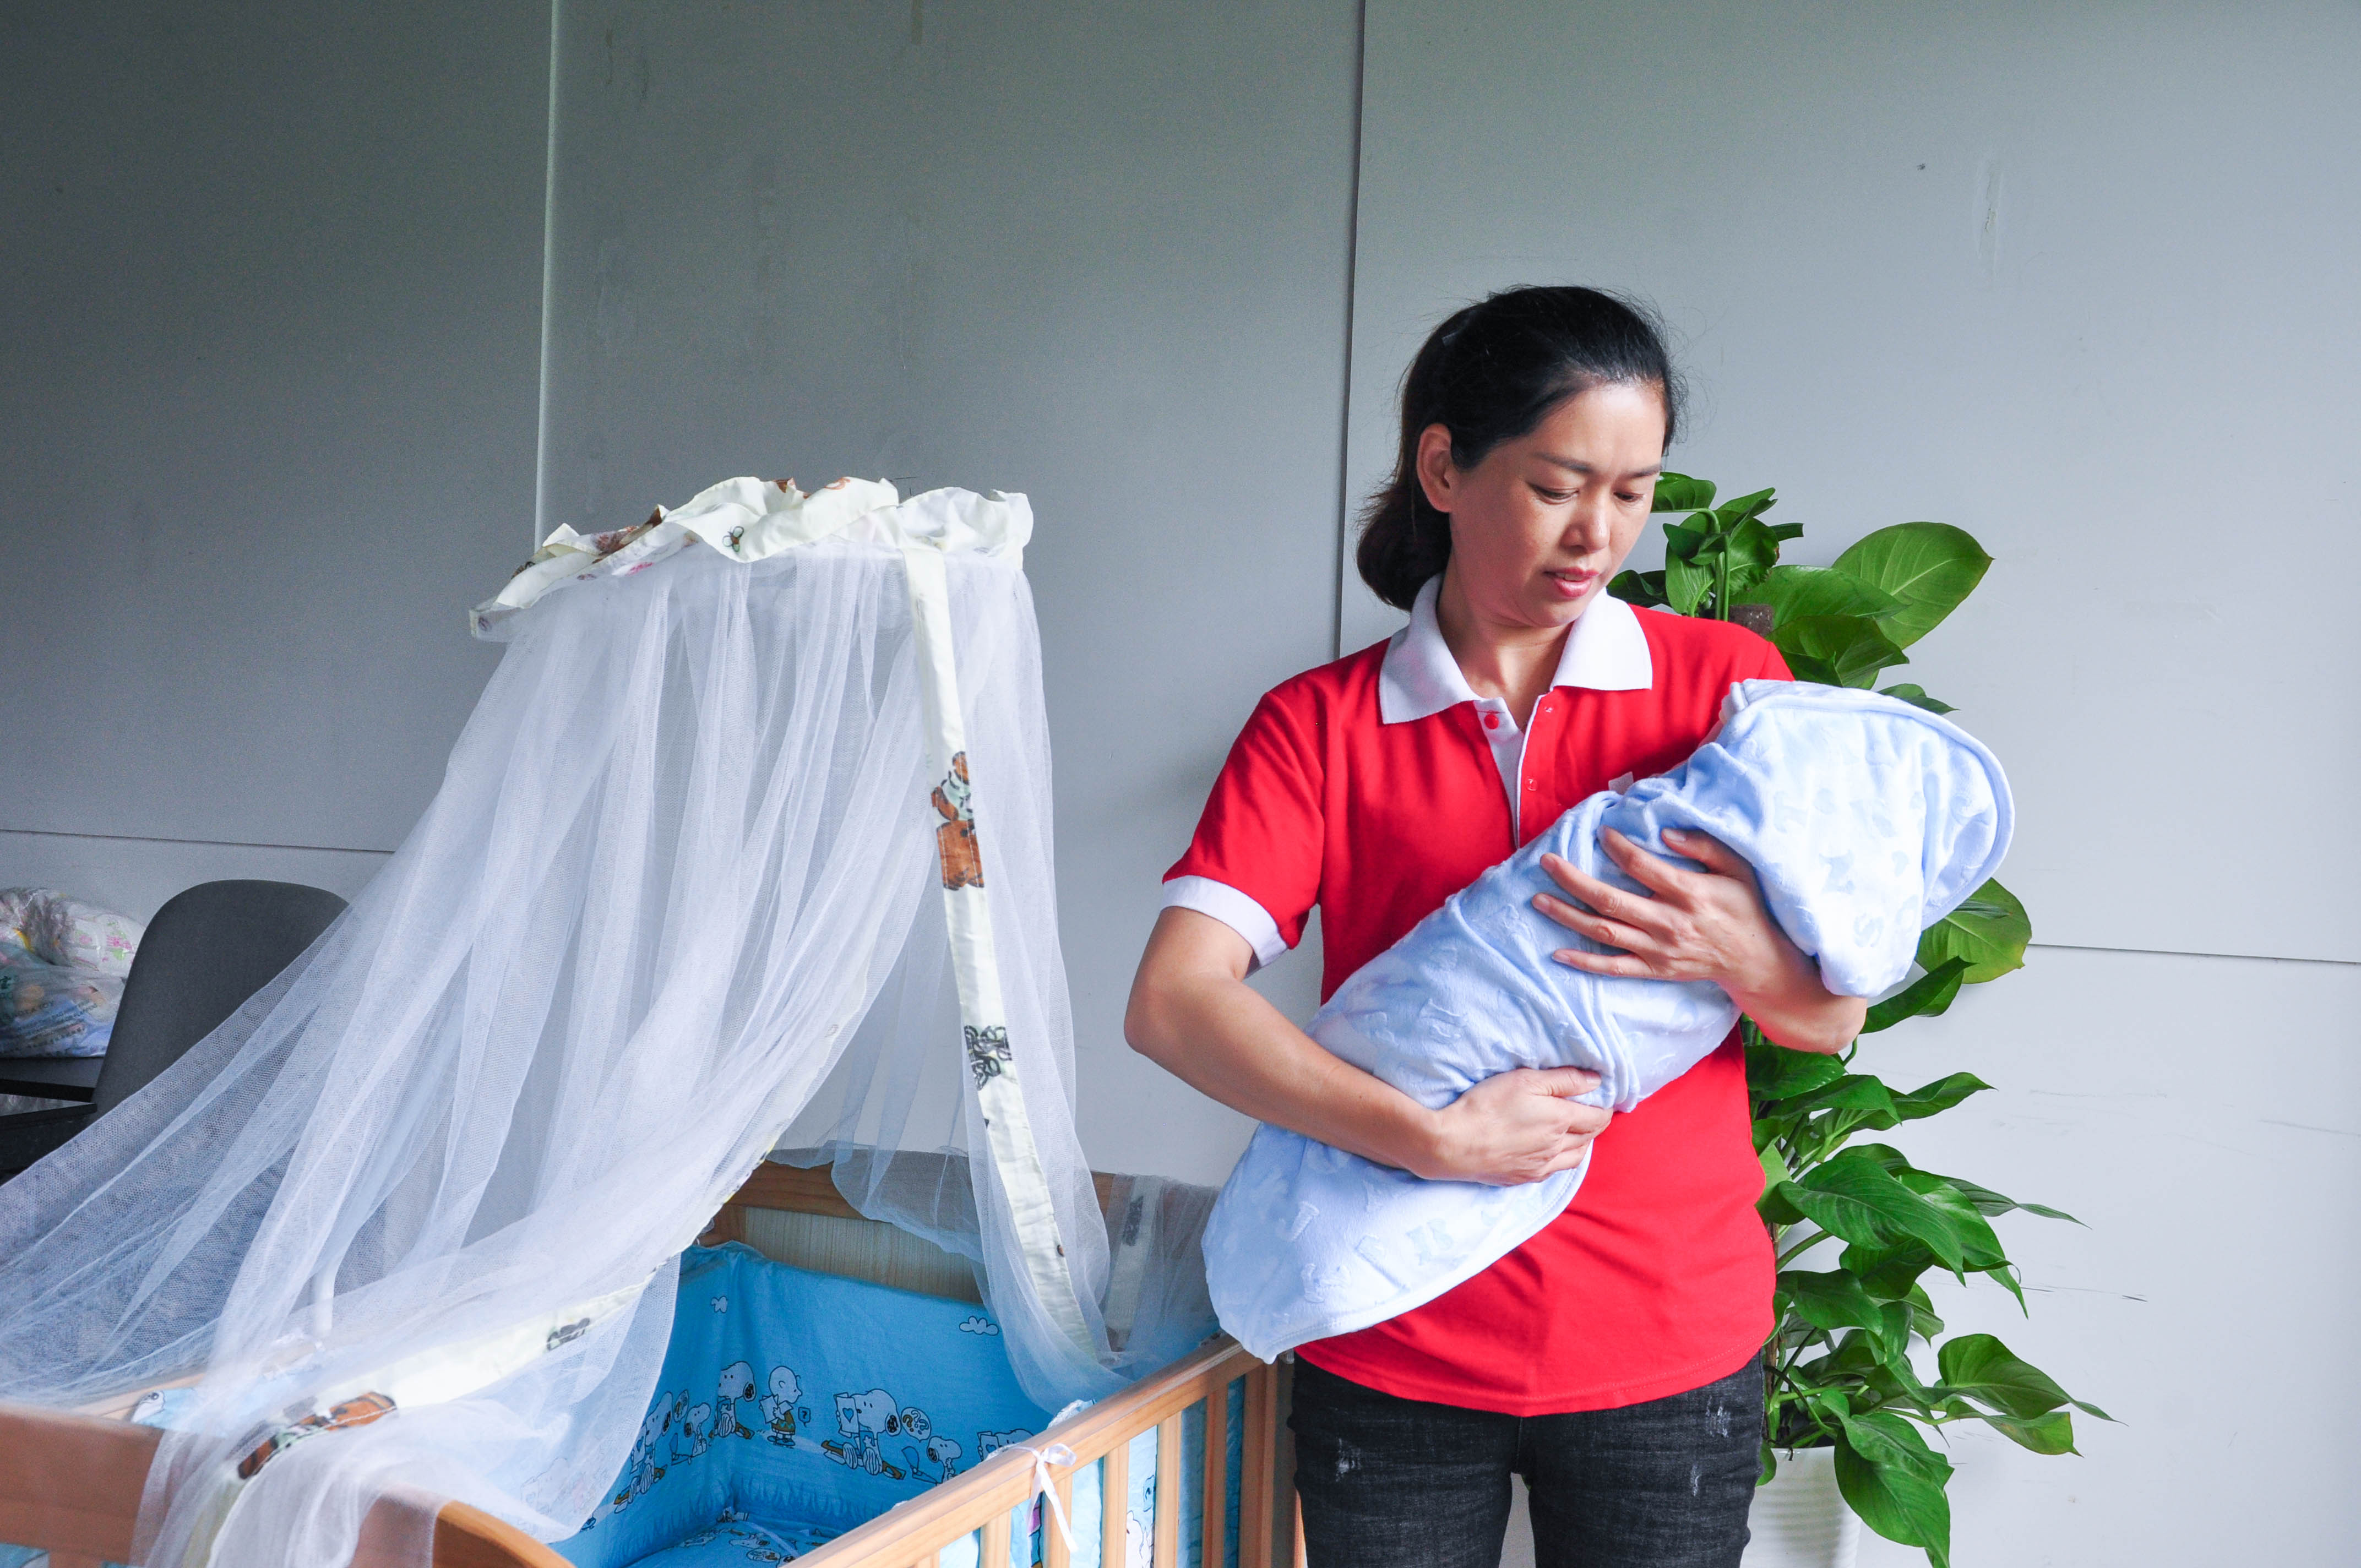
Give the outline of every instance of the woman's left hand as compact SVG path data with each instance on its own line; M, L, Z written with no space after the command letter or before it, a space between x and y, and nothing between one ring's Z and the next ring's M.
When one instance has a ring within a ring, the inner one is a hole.
M1710 835L1667 829L1665 845L1706 868L1694 872L1648 851L1609 828L1599 836L1604 851L1648 893L1631 894L1589 876L1559 856L1544 855L1543 869L1574 903L1544 894L1534 896L1533 906L1561 925L1619 952L1598 953L1570 948L1553 956L1569 966L1601 975L1716 982L1777 1044L1823 1053L1840 1049L1857 1036L1867 1007L1863 999L1834 995L1821 984L1817 967L1780 929L1763 899L1751 864Z

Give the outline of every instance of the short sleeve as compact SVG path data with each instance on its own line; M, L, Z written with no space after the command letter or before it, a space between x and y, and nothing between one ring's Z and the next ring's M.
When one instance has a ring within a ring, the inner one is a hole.
M1761 667L1752 678L1789 681L1795 678L1776 646L1764 639L1763 646Z
M1195 908L1239 929L1264 963L1277 956L1269 938L1290 949L1300 939L1319 892L1324 843L1323 776L1316 718L1295 693L1284 687L1263 697L1236 740L1210 793L1191 843L1166 875L1167 905ZM1225 894L1249 901L1269 922L1264 927Z

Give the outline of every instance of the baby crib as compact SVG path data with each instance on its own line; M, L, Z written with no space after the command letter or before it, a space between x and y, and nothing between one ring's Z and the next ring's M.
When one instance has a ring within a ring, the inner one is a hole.
M1061 1443L1072 1461L1037 1464L1034 1453L1010 1446L793 1559L812 1568L928 1568L972 1561L980 1568L1075 1568L1056 1517L1074 1517L1078 1478L1102 1500L1094 1545L1100 1568L1268 1568L1303 1561L1282 1421L1283 1368L1260 1363L1225 1337L1216 1337L1163 1369L1028 1439L1028 1447L1054 1455ZM0 1543L47 1550L49 1568L94 1568L128 1558L141 1492L159 1432L127 1420L128 1407L80 1414L0 1403ZM738 1244L799 1268L938 1297L961 1298L972 1290L956 1261L886 1224L862 1218L838 1192L828 1170L766 1163L722 1208L700 1243ZM408 1536L397 1510L434 1514L435 1568L574 1568L566 1554L468 1505L420 1493L387 1497L364 1531L355 1568L395 1568L389 1543ZM1129 1507L1135 1451L1151 1450L1154 1474L1180 1483L1159 1487L1145 1531ZM1183 1487L1202 1502L1194 1553L1183 1557ZM1185 1473L1184 1425L1202 1433L1193 1474ZM1121 1178L1096 1177L1103 1208ZM1034 1504L1045 1474L1057 1500ZM1228 1464L1235 1421L1237 1460ZM1235 1514L1234 1542L1222 1526Z

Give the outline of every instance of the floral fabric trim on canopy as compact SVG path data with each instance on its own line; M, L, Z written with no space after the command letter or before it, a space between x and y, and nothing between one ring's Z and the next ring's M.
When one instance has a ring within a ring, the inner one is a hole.
M1023 498L949 488L926 492L904 503L890 482L843 477L807 494L793 481L737 477L711 486L675 510L658 507L643 522L584 535L561 523L493 598L469 610L470 630L479 638L499 640L502 623L557 587L637 573L692 543L701 543L731 559L749 563L830 538L900 548L923 543L946 552L972 550L1021 565L1031 518Z

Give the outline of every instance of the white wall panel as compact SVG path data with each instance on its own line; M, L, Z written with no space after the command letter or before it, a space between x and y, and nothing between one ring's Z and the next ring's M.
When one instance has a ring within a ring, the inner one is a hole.
M1089 1152L1104 1167L1216 1178L1243 1142L1245 1124L1120 1047L1120 1009L1169 862L1179 854L1229 740L1262 689L1328 656L1333 629L1355 78L1355 6L1331 0L1311 5L566 5L561 40L547 522L614 526L730 475L795 476L809 486L846 473L1027 492L1038 523L1027 563L1043 631L1055 754L1062 934L1083 1046L1082 1100ZM1279 989L1300 1008L1310 968L1297 961Z
M1995 1227L2024 1271L2029 1316L1989 1282L1933 1288L1952 1332L1989 1332L2121 1424L2074 1417L2081 1456L2037 1457L1971 1423L1952 1428L1953 1563L2197 1568L2224 1563L2323 1564L2350 1561L2361 1529L2361 1495L2349 1485L2361 1369L2352 1304L2361 1286L2361 966L2037 949L2026 970L1966 992L1944 1018L1915 1021L1863 1045L1861 1065L1904 1089L1968 1069L1996 1087L1949 1113L1888 1135L1917 1164L2073 1212L2082 1226L2012 1214ZM1863 1532L1862 1568L1924 1568L1925 1555ZM1504 1564L1531 1564L1530 1541L1511 1539Z
M1974 1430L1954 1445L1955 1562L2079 1564L2327 1563L2349 1560L2361 1529L2361 1497L2350 1486L2361 1371L2352 1304L2361 1288L2361 966L2037 950L2026 971L1966 993L1951 1013L1870 1040L1863 1059L1907 1088L1966 1068L1997 1088L1894 1138L1917 1163L2073 1212L2088 1229L2018 1215L1996 1223L2025 1270L2029 1318L1995 1286L1938 1292L1937 1305L1955 1329L1989 1331L2122 1424L2075 1418L2081 1457L2040 1458ZM1863 1550L1863 1568L1907 1568L1924 1556L1881 1541Z
M147 4L9 7L0 25L0 548L12 674L0 687L0 828L345 848L390 849L434 792L445 753L495 658L466 637L462 614L518 561L533 499L549 14L537 6Z
M1444 7L1374 0L1368 11L1348 473L1361 494L1389 465L1393 386L1428 326L1463 302L1512 282L1588 281L1639 291L1669 314L1698 390L1694 429L1672 460L1737 492L1773 484L1808 533L1794 558L1819 562L1877 525L1929 517L1968 527L1999 560L1975 600L1920 646L1906 675L1948 697L2009 764L2022 829L2005 879L2026 898L2044 939L2100 946L2344 959L2361 957L2361 907L2340 892L2361 850L2349 782L2361 763L2361 633L2334 564L2361 517L2361 404L2353 376L2360 362L2361 12L2347 5L1850 6L1701 0L1642 7L1511 1ZM1364 646L1395 620L1346 574L1343 646Z

